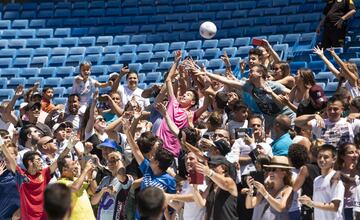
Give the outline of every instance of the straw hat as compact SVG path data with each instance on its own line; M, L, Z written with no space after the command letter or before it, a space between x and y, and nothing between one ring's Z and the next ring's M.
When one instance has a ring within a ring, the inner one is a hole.
M289 161L287 157L283 156L274 156L271 160L270 164L268 165L264 165L264 167L275 168L289 169L293 169L295 167L291 167L289 164Z

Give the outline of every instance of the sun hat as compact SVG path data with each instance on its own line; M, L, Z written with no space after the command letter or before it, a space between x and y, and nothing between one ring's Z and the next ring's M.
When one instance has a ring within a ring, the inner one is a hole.
M295 168L290 166L288 158L284 156L274 156L271 160L270 164L268 165L264 165L265 168L275 168L288 169L292 169Z

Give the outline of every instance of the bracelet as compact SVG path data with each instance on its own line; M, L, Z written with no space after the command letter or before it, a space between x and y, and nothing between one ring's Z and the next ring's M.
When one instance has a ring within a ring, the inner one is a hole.
M214 172L213 170L210 170L210 172L208 176L210 178L213 176Z
M311 208L315 207L314 206L314 205L313 201L311 201L306 204L306 205Z

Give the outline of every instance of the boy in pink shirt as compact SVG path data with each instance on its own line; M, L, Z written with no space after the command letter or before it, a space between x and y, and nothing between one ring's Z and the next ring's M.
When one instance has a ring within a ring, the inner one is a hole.
M172 81L175 76L176 70L180 60L181 56L181 51L177 51L174 62L169 72L168 76L166 80L166 84L168 95L169 102L167 106L167 111L171 119L179 129L189 126L188 119L188 113L193 114L194 122L207 108L207 104L203 105L202 107L195 111L189 110L198 103L199 97L197 93L194 89L189 89L182 95L181 95L178 100L175 96ZM171 131L168 126L165 118L163 118L161 122L160 126L157 132L157 136L158 136L162 139L164 144L164 148L171 152L174 156L178 157L180 153L181 146L176 134Z

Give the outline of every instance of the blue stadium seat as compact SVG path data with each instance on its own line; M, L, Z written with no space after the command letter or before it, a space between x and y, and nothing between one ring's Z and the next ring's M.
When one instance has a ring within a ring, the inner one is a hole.
M35 29L44 28L45 26L45 20L39 19L32 19L29 24L29 28L37 28Z
M338 85L338 82L330 82L326 84L324 91L326 96L330 96L334 93L335 93L336 90Z
M179 33L175 32L175 33L164 34L163 37L163 41L170 42L172 42L179 41L180 37L179 38ZM186 39L181 39L184 40Z
M144 83L148 83L146 84L153 83L159 83L161 81L162 77L162 73L160 72L150 72L146 74L146 79L145 77Z
M78 42L78 46L84 47L93 46L95 45L95 40L96 38L92 36L93 37L80 37Z
M98 76L96 79L97 81L103 83L108 82L109 78L109 75L100 75L102 76Z
M218 40L214 39L216 40L206 40L203 42L202 49L215 48L216 48L218 44Z
M201 60L197 60L196 62L198 66L202 67L204 65L206 68L209 62L208 60L203 59Z
M75 69L73 66L69 67L71 66L67 66L65 67L57 67L55 71L55 77L65 78L66 77L73 76L73 71L74 73Z
M302 34L287 34L284 39L283 42L283 44L287 43L288 44L290 48L294 47L298 42L301 35Z
M43 41L42 39L26 39L26 48L38 48L42 47Z
M44 86L45 87L59 87L61 82L61 78L59 77L52 77L45 79Z
M360 67L360 58L353 58L349 59L349 62L352 62L356 64L359 69Z
M15 89L18 85L22 85L25 86L25 83L26 79L22 77L19 77L15 78L11 78L8 83L7 85L7 89Z
M169 43L156 43L153 48L152 51L154 52L163 51L167 51L169 48Z
M103 51L103 47L99 46L92 46L90 47L86 47L85 54L85 55L94 54L101 54Z
M237 48L235 47L225 47L227 48L223 48L221 54L222 56L226 50L226 52L229 58L235 57L237 50Z
M10 68L12 63L12 58L0 58L0 68Z
M325 71L326 67L323 61L311 61L313 62L309 62L307 67L311 69L312 71L316 73Z
M20 71L20 69L18 68L9 68L3 67L5 68L1 70L1 77L5 77L9 79L12 78L19 77ZM1 65L1 58L0 60L0 67Z
M64 25L68 26L69 22L66 23L64 22L71 19L66 19L64 20L60 18L56 19L47 19L46 17L46 27L50 28L63 27ZM40 18L42 17L37 16Z
M111 36L100 36L97 38L96 45L99 46L108 46L112 45L113 41L113 37Z
M29 38L33 38L35 37L35 33L36 33L35 29L26 29L24 30L19 30L18 33L18 38L25 39Z
M136 57L136 62L141 63L149 62L153 55L153 53L151 52L142 52L144 53L139 53Z
M66 105L67 103L67 101L68 99L64 97L55 97L53 100L54 104L56 105L63 104L61 105Z
M80 1L81 2L73 2L72 6L74 10L75 9L87 9L88 7L95 8L97 7L91 7L93 3L91 2L89 6L89 3Z
M37 82L41 83L40 84L39 86L41 87L39 88L42 88L45 81L46 80L42 77L30 77L29 79L28 77L25 83L25 88L28 88L32 86Z
M169 70L171 67L173 63L174 62L161 62L156 71L159 72L163 73Z
M129 45L131 44L127 45L124 45L120 47L119 52L120 53L135 53L136 51L137 45L133 44Z
M102 62L102 65L109 65L113 64L118 63L119 57L119 55L117 54L105 54L107 55L103 56L103 58L101 62Z
M71 67L78 66L83 60L84 62L84 55L68 55L70 56L66 59L65 64L65 66L69 66Z
M30 63L30 67L38 67L36 68L47 67L48 65L48 57L46 56L41 56L37 57L33 57ZM40 47L39 49L41 49Z
M59 47L61 40L61 38L47 38L49 39L44 39L43 46L44 47L51 47L49 48Z
M99 54L89 54L91 55L87 55L84 59L85 60L92 63L94 65L98 65L99 61L100 61L102 56Z
M92 68L92 75L97 76L103 75L107 74L107 66L105 65L93 65ZM117 73L119 71L118 69Z
M214 59L218 57L220 53L220 49L218 48L209 48L211 49L206 49L204 54L202 58L203 59L208 59L206 60Z
M310 30L310 23L303 23L299 24L299 23L295 25L294 32L303 33L309 32Z
M34 52L34 49L30 48L21 48L23 49L18 49L16 55L17 58L22 57L28 57L28 58L32 56Z
M273 46L273 48L278 54L281 60L286 61L288 57L288 46L289 48L288 44L277 44Z
M135 62L136 57L136 53L122 53L119 58L118 61L119 63L123 63L123 64L127 63L131 63ZM110 63L112 62L104 63L103 61L103 64L108 64L108 65L113 63L117 63L118 62L114 62ZM107 54L106 56L108 56Z
M5 100L9 100L14 96L15 92L13 89L0 89L0 99L1 101Z
M72 30L72 34L70 34L74 37L78 37L85 36L88 34L88 28L73 28Z
M11 21L9 20L0 20L0 28L1 30L10 29Z
M0 49L8 48L8 40L0 40Z
M69 28L56 28L54 32L54 37L64 38L66 37L70 37L71 29Z
M61 42L61 46L64 47L76 47L78 44L78 38L76 37L68 37L66 38L62 38Z
M138 63L133 63L129 64L129 69L132 71L139 73L142 67L142 64Z
M3 19L7 19L12 20L20 18L20 12L16 11L6 11L5 13L4 11L3 18Z
M201 44L202 44L201 40L195 40L193 41L188 41L186 44L185 49L188 50L195 49L199 49L201 48ZM170 47L171 49L171 46Z
M311 49L315 46L317 35L316 33L303 33L299 39L298 43L294 49L295 51L299 51L307 49Z
M290 63L291 72L292 74L296 74L297 70L300 68L306 68L307 66L307 62L301 61L295 61Z
M188 54L188 56L192 57L194 60L201 59L202 59L202 58L204 54L204 53L203 49L192 49L194 50L190 50Z
M54 90L54 98L58 98L63 96L64 93L65 95L66 89L67 88L61 87L57 87L53 88Z
M69 49L68 55L79 55L84 56L86 49L85 47L73 47Z
M55 47L57 48L53 48L50 53L51 56L67 56L68 54L69 49L66 47Z
M2 39L13 39L17 38L18 32L18 30L13 30L9 29L11 30L3 30L1 36Z
M6 89L6 84L7 86L8 79L6 78L1 77L0 79L0 89ZM0 75L1 76L1 72Z
M172 42L170 45L169 50L170 52L178 50L184 50L185 48L185 42L183 41L181 42ZM200 43L199 48L196 49L200 49L201 44L201 40Z
M139 45L138 46L136 51L137 53L142 52L151 52L153 48L154 45L152 44L141 44Z
M211 60L210 60L207 66L207 68L212 69L219 69L223 68L223 64L224 64L222 60L220 59L213 59Z
M27 29L28 27L28 20L14 20L12 23L12 29Z
M88 10L86 9L74 9L72 12L72 17L76 18L76 17L80 18L80 17L84 18L88 17Z
M11 65L15 68L27 68L29 66L31 59L29 58L15 58L13 62L13 65Z
M227 47L232 47L234 43L234 39L232 38L228 38L224 39L220 39L218 43L217 47L221 49Z
M37 77L40 72L40 69L38 68L22 68L19 74L19 77L23 77L28 78L33 77Z
M106 70L110 73L115 72L120 72L120 71L123 66L123 64L113 64L108 66L108 70Z
M158 63L156 62L147 62L149 63L144 63L142 66L141 71L140 69L140 73L145 73L154 72L158 66Z
M235 56L238 57L247 57L248 55L249 50L253 48L253 46L240 46L237 51Z
M133 26L126 26L124 27L122 32L125 34L135 34L139 32L139 26L131 25Z
M72 3L70 2L58 2L56 5L55 9L71 9L72 7Z
M0 52L0 58L14 58L16 54L16 51L18 50L14 49L1 49Z
M324 82L326 84L329 82L334 82L332 81L336 78L335 77L331 72L320 72L316 74L315 77L316 82Z
M154 24L150 24L148 25L142 25L140 28L140 32L143 33L154 33L156 29L156 26Z
M279 35L272 35L268 36L268 39L267 39L270 44L272 45L277 44L281 44L283 42L284 36L281 34L277 34Z
M36 48L33 53L34 58L35 57L44 56L49 56L51 52L51 48Z
M104 55L107 54L114 54L119 53L120 47L121 46L115 45L111 46L108 46L104 47L103 53Z
M48 66L51 67L57 67L64 66L66 60L66 56L52 56L49 61Z
M233 46L235 47L244 46L248 46L250 45L251 39L250 37L239 37L241 38L236 38Z
M145 43L146 39L146 35L132 35L130 42L132 44L140 44Z
M150 60L150 62L158 62L158 63L166 61L170 54L169 51L164 51L160 52L156 52L152 57Z
M50 78L50 77L54 77L55 75L56 68L54 67L45 67L40 69L39 77Z

